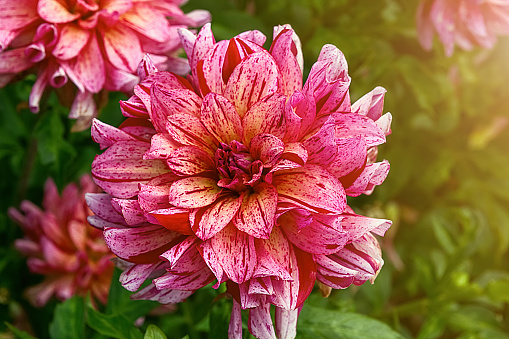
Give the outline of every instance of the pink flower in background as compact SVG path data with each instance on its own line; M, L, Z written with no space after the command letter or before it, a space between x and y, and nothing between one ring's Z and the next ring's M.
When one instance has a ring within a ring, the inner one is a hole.
M136 75L136 68L145 53L153 53L153 59L161 69L166 69L184 74L188 69L186 61L178 58L175 53L180 46L177 29L190 26L199 26L211 19L207 11L195 11L185 15L179 7L183 0L26 0L17 1L0 0L0 86L3 86L19 73L32 68L37 72L37 79L30 94L29 105L32 112L38 112L40 99L46 87L60 88L70 81L78 88L69 117L79 119L75 129L79 130L88 127L93 117L97 115L97 111L93 96L102 90L130 92L139 79Z
M453 52L455 43L461 48L469 51L474 46L480 46L484 48L492 48L496 41L498 35L509 35L509 1L505 0L422 0L419 5L417 12L417 24L419 40L423 48L431 51L434 33L436 32L441 42L444 46L446 55L451 56Z
M15 246L22 254L28 257L27 263L31 272L46 276L43 282L27 290L28 299L36 306L43 306L54 294L59 300L64 300L76 295L86 296L90 291L93 298L105 304L107 300L113 270L112 255L105 243L101 232L89 226L86 218L92 214L86 204L84 194L99 191L89 175L81 177L81 188L74 184L68 184L59 197L57 188L50 178L46 182L42 209L38 207L29 201L23 201L19 211L11 207L8 212L10 217L23 228L25 237L16 241Z
M346 59L332 44L324 46L304 85L302 78L303 62L299 39L289 25L276 27L270 51L264 49L265 36L257 31L246 32L226 41L216 42L208 24L196 36L188 30L179 30L192 70L188 80L169 72L159 72L148 57L138 68L142 82L134 88L135 95L120 105L127 119L118 129L94 119L91 136L106 151L96 157L92 165L93 180L107 193L87 195L88 205L96 215L89 218L90 224L102 229L108 246L119 258L116 263L125 270L120 279L125 288L135 292L147 278L153 283L134 294L134 298L155 300L165 303L182 301L196 290L214 281L216 288L224 282L234 300L229 337L242 337L241 309L249 309L249 331L258 338L295 337L298 312L317 280L331 288L341 288L374 280L383 263L377 241L371 233L382 235L392 222L356 215L347 205L347 195L368 194L385 179L389 170L388 161L376 162L377 146L383 143L390 130L391 114L382 115L385 89L378 87L351 106ZM275 331L270 314L271 304L275 306Z

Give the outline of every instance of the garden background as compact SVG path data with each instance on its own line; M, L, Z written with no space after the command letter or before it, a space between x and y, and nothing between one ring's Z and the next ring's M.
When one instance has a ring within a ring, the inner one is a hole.
M379 157L390 160L391 170L387 179L372 195L349 199L349 204L364 215L390 219L395 222L381 242L385 264L374 284L334 291L324 300L317 288L305 303L298 324L298 338L509 338L509 133L506 127L509 121L509 38L501 38L492 50L475 49L467 52L456 49L452 57L446 57L436 38L432 52L425 52L418 43L415 16L418 0L409 0L191 0L183 10L206 9L212 13L212 28L217 40L228 39L242 31L256 29L271 37L273 25L290 23L302 41L306 75L324 43L334 44L344 53L349 64L352 102L376 86L386 87L385 110L393 114L392 134L379 150ZM29 112L26 101L36 76L30 76L0 90L0 180L2 191L0 198L0 317L0 338L26 337L51 338L162 338L164 332L168 338L223 338L227 336L231 302L216 298L221 292L210 287L198 291L184 303L176 305L171 313L146 315L158 303L129 300L129 293L118 284L118 274L113 278L108 305L95 311L83 298L73 298L64 303L54 300L42 308L33 308L23 296L24 289L43 280L40 276L29 274L25 258L14 249L14 240L23 236L21 229L7 217L6 210L26 199L40 205L45 179L52 177L60 189L87 172L100 147L90 138L90 129L76 133L70 133L72 123L54 93L47 98L46 109L35 115ZM110 93L108 103L100 115L102 121L117 127L123 119L117 102L128 98L118 93Z

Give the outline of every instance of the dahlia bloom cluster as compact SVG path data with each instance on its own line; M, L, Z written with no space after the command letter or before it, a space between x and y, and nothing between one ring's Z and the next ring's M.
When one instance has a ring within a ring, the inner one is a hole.
M492 48L496 41L498 35L509 35L509 1L505 0L422 0L419 5L417 12L417 24L419 41L424 49L431 51L434 33L437 33L440 41L443 45L447 56L451 56L454 50L455 43L461 48L467 50L471 50L473 46L480 46L484 48Z
M46 87L60 88L67 84L69 80L77 87L77 92L68 117L79 120L76 129L83 129L89 126L93 117L97 115L97 109L92 95L102 90L130 92L139 81L136 73L139 62L145 53L151 53L158 67L184 73L188 70L185 61L179 60L175 53L180 46L177 30L182 27L199 26L211 19L208 11L195 11L186 15L178 7L184 0L22 0L18 1L0 0L0 87L4 86L19 73L31 69L37 73L37 79L32 89L29 100L30 109L34 112L38 112L41 97Z
M85 193L98 192L98 188L87 174L81 178L80 187L74 184L66 185L60 197L57 188L52 179L46 181L42 209L28 201L22 201L20 208L21 212L11 207L8 212L11 218L22 227L25 237L16 241L15 246L22 254L28 257L27 263L31 272L46 276L43 282L27 290L27 296L32 303L37 306L43 306L54 295L61 300L65 300L75 295L86 296L89 292L94 299L105 304L107 300L113 270L112 255L104 240L101 232L89 226L86 218L92 214L86 204Z
M117 264L124 269L120 281L127 290L137 291L147 278L153 282L133 295L135 299L148 299L166 303L182 301L200 288L214 282L215 289L224 282L234 301L229 333L231 338L242 338L241 309L249 309L249 331L258 338L291 338L295 336L298 312L318 280L324 289L341 288L374 280L383 263L379 246L374 234L383 235L392 222L357 215L347 205L347 195L368 194L385 179L389 170L388 161L376 162L377 146L385 142L391 120L390 114L382 115L385 89L378 87L351 106L349 94L350 79L344 54L332 45L324 46L304 85L301 45L297 36L289 25L276 27L270 50L263 49L265 37L260 31L248 31L229 40L216 42L208 24L196 35L186 29L179 31L192 71L187 79L169 72L159 72L147 56L139 67L142 82L134 88L135 95L120 104L123 114L128 118L118 129L94 119L91 135L105 151L96 157L92 165L93 179L107 193L86 195L88 203L95 215L88 219L93 226L103 229L106 242L118 259ZM270 313L271 304L275 306L275 331Z

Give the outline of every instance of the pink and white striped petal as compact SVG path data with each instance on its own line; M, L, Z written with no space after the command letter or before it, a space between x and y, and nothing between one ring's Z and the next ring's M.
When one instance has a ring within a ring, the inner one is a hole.
M125 228L121 229L115 228L105 228L104 235L104 239L113 253L119 257L130 262L140 264L148 264L159 261L159 255L163 253L180 241L181 235L175 232L170 231L163 227L158 225L148 225L134 228Z
M214 236L230 223L243 203L242 198L235 194L228 194L219 197L217 200L210 205L193 210L190 214L190 218L192 229L196 236L202 240L206 240L211 238Z
M171 153L167 160L168 166L173 173L180 176L197 175L204 172L209 172L215 170L215 166L214 159L211 158L209 154L194 146L183 146Z
M201 149L206 150L213 156L219 145L218 141L216 139L205 127L198 118L197 118L188 114L177 113L168 118L166 128L171 137L176 141L184 145L195 146Z
M287 129L285 106L287 97L276 92L275 94L267 96L252 105L243 118L242 123L244 130L244 140L245 144L249 144L254 136L263 133L271 134L281 139L285 137Z
M284 170L276 172L273 177L273 184L276 188L278 192L278 203L289 203L298 206L315 213L338 214L342 212L346 205L346 194L340 182L324 169L316 165L307 164L303 167L288 170Z
M215 253L226 275L234 282L240 284L247 281L252 277L257 265L257 259L254 238L243 232L238 231L231 223L209 240L211 248Z
M250 145L250 152L255 160L261 160L264 168L270 168L275 165L275 164L281 156L285 149L285 145L283 141L277 137L273 135L269 134L258 134L251 140Z
M386 160L372 164L368 164L363 171L355 181L349 187L345 189L347 195L352 196L358 196L361 194L371 194L375 186L383 183L388 174L390 167L390 163Z
M201 121L207 130L220 142L228 144L234 140L241 141L243 136L243 130L241 120L235 108L231 102L224 97L216 93L209 93L204 97L201 112Z
M313 215L312 221L307 227L299 228L298 219L294 219L293 212L288 212L280 217L278 221L288 238L290 242L302 250L314 254L332 254L343 248L350 239L349 233L343 230L341 222L343 218L341 216Z
M302 90L303 62L301 46L300 40L293 30L290 25L279 26L279 28L283 28L276 34L278 26L274 30L274 39L270 48L270 52L277 64L280 72L280 76L279 91L285 95L290 95L298 90Z
M169 266L168 263L162 262L155 262L157 263L143 264L130 264L121 274L119 280L123 287L132 292L138 290L145 281L147 279L154 276L158 276L166 271Z
M260 183L254 187L254 192L245 191L242 197L242 203L233 221L236 228L256 238L268 239L273 229L278 197L278 193L274 186L267 183Z
M174 182L170 189L169 196L169 202L174 205L183 208L198 208L207 206L213 203L219 196L222 190L217 184L216 180L205 177L188 177Z
M151 138L150 145L150 149L143 155L143 159L147 160L152 159L166 160L171 154L181 146L181 144L172 139L170 135L166 133L158 133Z
M276 330L277 338L282 339L294 339L297 334L297 322L300 309L289 310L279 307L275 307L275 326Z
M200 110L202 99L193 91L186 89L177 89L167 90L157 82L152 85L150 90L151 102L151 109L149 112L151 120L159 133L162 133L166 132L166 125L168 118L177 113L188 114L198 118L200 117Z
M341 113L339 114L334 114L336 125L335 133L336 139L360 136L364 137L366 141L366 147L370 147L382 144L386 141L383 131L378 127L374 121L367 117L354 113Z
M251 106L266 96L275 93L277 90L278 68L274 60L267 52L259 52L247 56L233 71L227 82L224 92L224 96L234 104L240 117L243 118L245 114Z
M270 303L265 302L254 308L249 310L249 318L248 327L251 334L260 339L276 339L276 334L275 334L271 316L270 313Z

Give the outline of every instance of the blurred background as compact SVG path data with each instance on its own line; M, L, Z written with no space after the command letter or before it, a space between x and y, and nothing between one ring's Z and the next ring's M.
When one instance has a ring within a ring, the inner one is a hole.
M391 219L395 222L381 242L385 264L375 284L335 291L325 300L316 289L306 302L299 321L299 338L509 338L509 56L509 38L500 38L492 50L476 48L467 52L458 49L448 58L436 37L432 51L425 52L418 43L415 19L418 0L190 0L183 10L206 9L212 13L212 28L217 40L228 39L242 31L256 29L266 34L270 44L273 25L290 23L300 37L303 49L306 76L324 44L334 44L346 55L352 80L350 94L353 102L377 86L386 87L385 111L393 114L392 134L380 149L378 159L388 159L392 167L387 180L370 195L348 200L360 214ZM90 130L71 134L67 110L59 105L54 93L47 98L47 110L37 115L28 112L26 101L36 76L30 76L0 90L0 212L0 319L40 338L55 337L63 314L74 314L72 306L53 301L41 309L32 307L23 296L24 289L43 280L29 273L25 259L14 249L13 241L22 236L21 229L6 216L7 208L28 199L40 205L45 179L52 176L60 189L90 170L90 164L100 148L90 139ZM154 323L170 338L221 338L227 331L231 301L215 299L219 292L210 288L198 292L186 302L168 311L150 314L137 322L145 329ZM100 116L101 120L117 127L122 120L117 100L127 99L122 94L110 93L108 104ZM84 337L106 338L114 336L98 329L88 319L84 329ZM131 305L127 294L113 278L112 291L122 296L118 302ZM0 338L14 338L3 321L0 325ZM140 316L135 312L123 318ZM147 310L156 306L144 303Z

